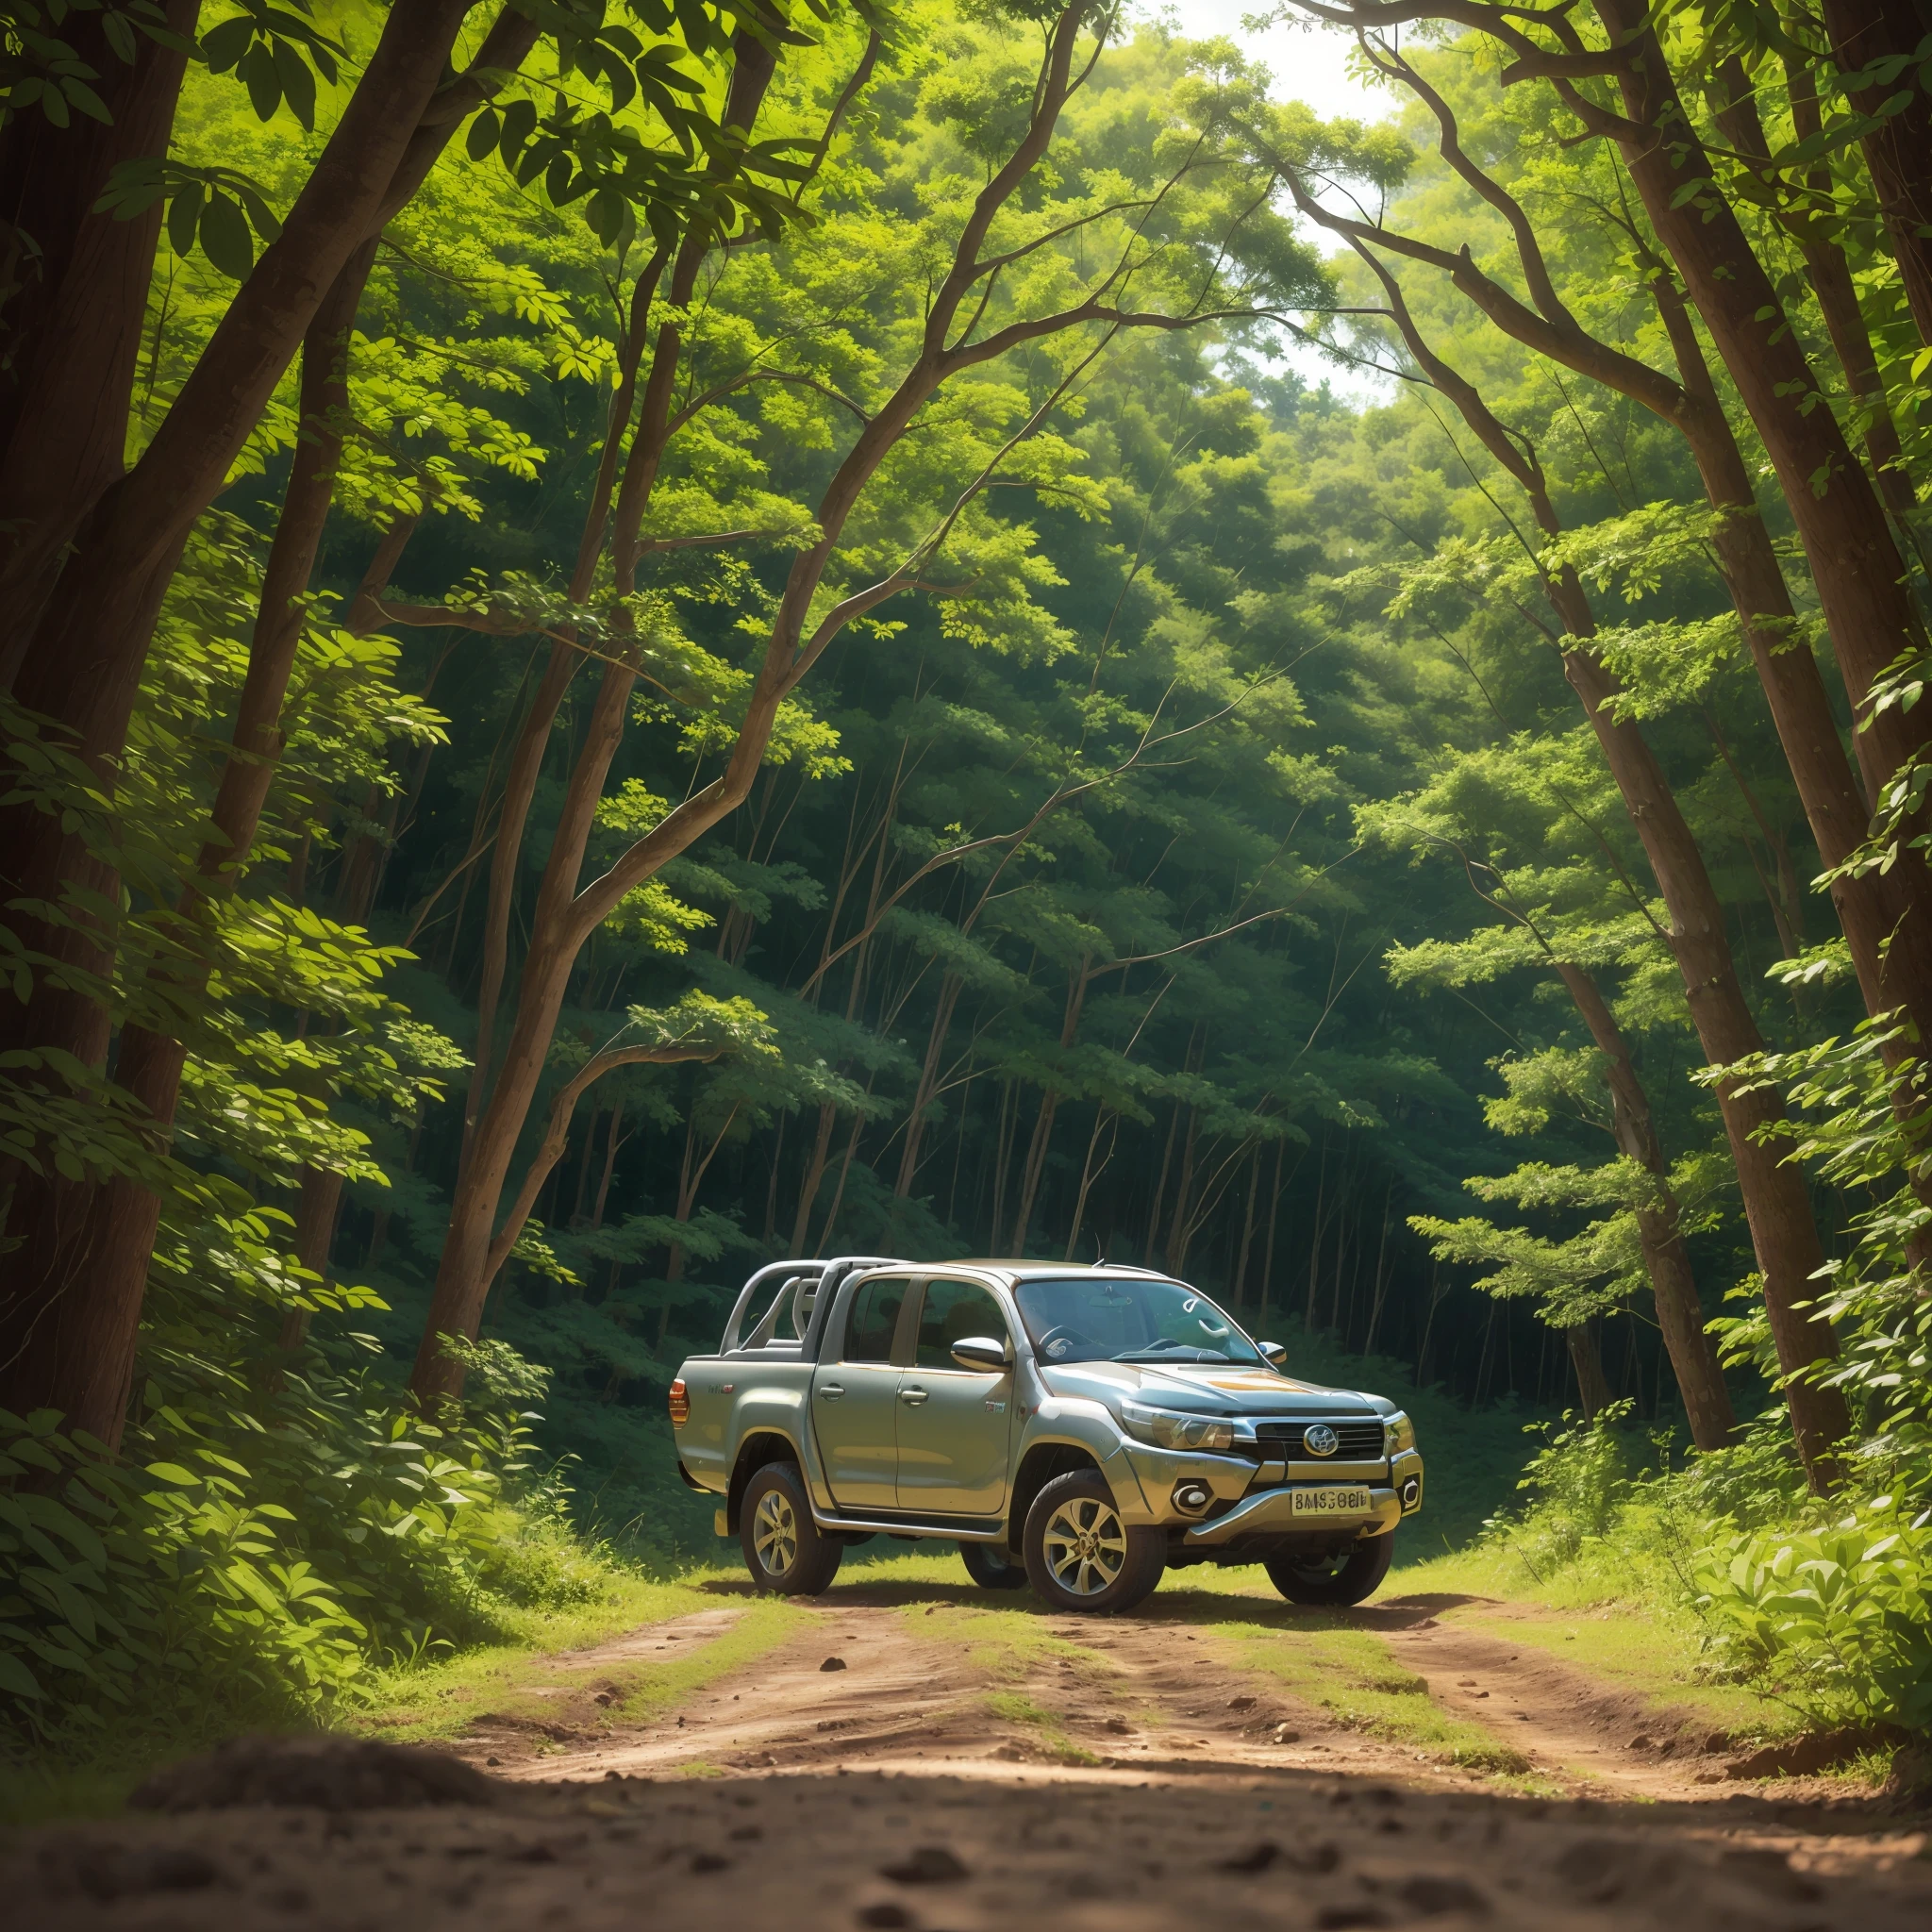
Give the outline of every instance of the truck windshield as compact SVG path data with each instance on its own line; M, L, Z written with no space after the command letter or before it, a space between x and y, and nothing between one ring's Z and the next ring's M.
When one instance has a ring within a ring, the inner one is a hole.
M1016 1301L1039 1359L1052 1364L1101 1360L1259 1364L1263 1358L1252 1343L1208 1298L1184 1284L1160 1279L1074 1277L1024 1280L1016 1286Z

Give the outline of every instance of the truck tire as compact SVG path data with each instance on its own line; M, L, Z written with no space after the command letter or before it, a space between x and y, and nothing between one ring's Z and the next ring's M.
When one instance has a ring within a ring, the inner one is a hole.
M822 1535L814 1524L802 1474L794 1463L774 1462L758 1469L747 1485L740 1508L741 1551L756 1589L786 1595L817 1595L829 1586L840 1566L845 1544L836 1538Z
M1023 1539L1025 1572L1035 1592L1057 1610L1115 1615L1137 1607L1156 1589L1165 1566L1165 1537L1159 1529L1124 1524L1108 1483L1096 1471L1076 1471L1051 1480L1040 1491L1027 1513Z
M1029 1580L1024 1565L1012 1558L1005 1547L999 1544L962 1541L958 1546L961 1557L972 1581L983 1588L992 1590L1013 1590L1026 1588Z
M1394 1530L1363 1540L1333 1557L1308 1559L1281 1557L1263 1565L1276 1590L1291 1602L1312 1606L1345 1607L1360 1603L1373 1594L1386 1577L1392 1557Z

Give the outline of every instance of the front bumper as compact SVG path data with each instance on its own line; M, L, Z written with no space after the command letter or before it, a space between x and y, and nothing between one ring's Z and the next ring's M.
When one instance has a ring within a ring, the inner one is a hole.
M1190 1528L1182 1541L1187 1548L1219 1545L1250 1536L1317 1535L1326 1532L1357 1537L1381 1534L1395 1527L1405 1512L1398 1491L1380 1485L1370 1487L1371 1511L1366 1515L1311 1517L1293 1513L1294 1488L1287 1486L1256 1491L1224 1514Z
M1247 1535L1308 1534L1336 1531L1345 1535L1380 1534L1422 1507L1424 1465L1417 1451L1405 1451L1382 1463L1340 1465L1255 1460L1228 1456L1161 1450L1129 1440L1122 1444L1149 1507L1148 1521L1168 1528L1186 1526L1185 1547L1208 1546ZM1369 1488L1373 1507L1367 1515L1293 1518L1291 1497L1295 1489L1340 1484ZM1203 1483L1212 1495L1208 1517L1176 1507L1171 1499L1174 1490L1186 1478Z

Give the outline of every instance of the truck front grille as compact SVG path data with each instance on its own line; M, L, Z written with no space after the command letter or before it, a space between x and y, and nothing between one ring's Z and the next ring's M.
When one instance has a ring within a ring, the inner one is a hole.
M1279 1443L1284 1460L1296 1461L1313 1459L1302 1442L1306 1431L1324 1421L1340 1441L1332 1456L1318 1459L1341 1463L1380 1460L1384 1457L1385 1432L1381 1420L1308 1418L1291 1421L1257 1421L1254 1430L1257 1442L1271 1448Z

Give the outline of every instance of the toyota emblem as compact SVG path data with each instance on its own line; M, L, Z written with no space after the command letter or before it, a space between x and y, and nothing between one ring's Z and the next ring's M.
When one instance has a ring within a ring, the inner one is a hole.
M1319 1457L1325 1457L1334 1455L1340 1445L1340 1440L1334 1428L1325 1424L1317 1424L1305 1430L1303 1438L1304 1446L1310 1455Z

